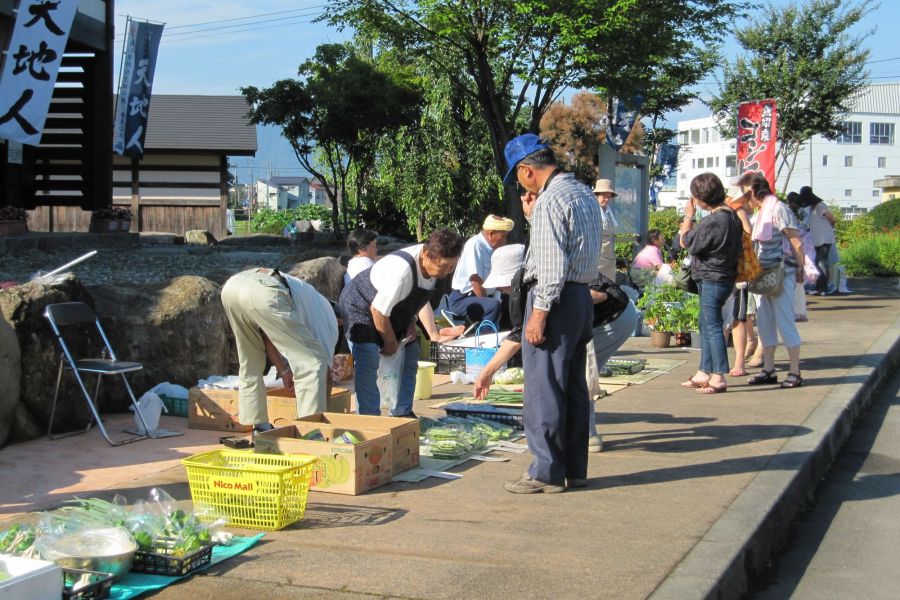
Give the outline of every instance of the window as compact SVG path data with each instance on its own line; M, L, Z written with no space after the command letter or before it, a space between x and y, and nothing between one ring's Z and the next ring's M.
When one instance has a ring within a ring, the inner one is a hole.
M853 165L853 156L845 156L845 158L844 163L845 167L852 167Z
M823 155L822 158L822 166L827 166L828 164L828 157L827 155Z
M701 131L701 143L709 143L710 141L709 128L703 128Z
M862 122L844 122L844 132L838 136L837 143L842 144L862 144Z
M726 176L728 177L732 177L737 175L736 162L736 156L726 156L725 162Z
M694 144L699 144L700 142L700 130L698 129L693 129L690 131L691 143Z
M887 145L894 145L894 123L874 123L870 123L870 144Z
M710 142L718 142L720 138L719 129L714 127L710 129Z
M716 156L715 159L715 167L717 167L718 168L720 163L719 156Z
M689 132L687 131L683 131L679 133L679 143L682 145L688 145L689 141Z
M696 169L697 167L697 159L692 159L691 163L692 165L691 169Z
M880 168L886 168L886 157L878 157L877 160L877 167Z
M852 197L852 189L845 189L844 193L845 195L845 197Z
M875 188L872 192L872 196L875 197L879 197L880 195L880 190L876 189Z

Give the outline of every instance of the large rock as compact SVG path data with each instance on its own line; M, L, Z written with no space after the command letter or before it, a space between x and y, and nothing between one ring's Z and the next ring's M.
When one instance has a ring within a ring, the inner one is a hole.
M218 246L229 247L275 246L290 246L291 242L289 238L276 234L255 233L255 234L236 236L231 236L224 238L218 242Z
M343 285L343 277L346 270L341 264L339 260L333 257L323 257L296 264L290 269L289 274L307 282L328 299L334 301L338 301Z
M20 398L20 388L21 360L18 339L12 326L4 317L0 316L0 448L6 443L13 424L13 417Z
M208 231L204 230L188 230L185 234L184 239L185 243L189 244L205 246L214 246L217 242L216 238Z
M197 380L212 374L228 374L231 333L220 299L220 286L202 277L186 276L176 278L162 284L103 286L91 287L90 292L95 300L98 314L120 359L142 362L144 369L127 376L137 397L163 380L189 387L196 384ZM110 395L110 409L125 410L129 402L122 385L110 385L106 388Z
M0 415L0 431L6 429L8 438L14 440L30 439L37 432L46 432L61 353L57 341L43 314L46 304L74 301L81 301L92 305L92 300L83 285L71 273L49 284L29 283L0 290L0 312L6 324L14 331L20 357L19 402L14 407L16 415L11 426L7 416ZM58 431L87 426L90 413L82 395L70 378L61 387L56 419ZM84 356L99 356L100 344L85 335L86 329L77 326L65 337L73 354ZM5 348L6 342L0 342Z

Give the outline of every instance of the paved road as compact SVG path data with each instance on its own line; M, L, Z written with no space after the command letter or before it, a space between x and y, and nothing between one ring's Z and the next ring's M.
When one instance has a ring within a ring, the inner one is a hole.
M797 525L788 542L787 553L776 561L767 587L754 596L756 600L894 599L900 597L900 464L900 374L896 373L873 403L868 412L837 461L833 472L819 490L812 509Z

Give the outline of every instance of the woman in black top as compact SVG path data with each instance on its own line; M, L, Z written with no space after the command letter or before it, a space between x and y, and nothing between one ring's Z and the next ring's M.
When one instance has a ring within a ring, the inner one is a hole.
M691 254L691 276L697 283L700 300L700 313L701 357L699 369L692 378L681 384L685 387L695 387L699 393L717 393L727 391L725 376L729 369L728 359L723 330L722 308L734 288L738 260L742 247L742 225L740 219L725 203L725 189L717 176L711 173L704 173L694 178L690 186L692 197L685 209L685 217L680 227L681 245ZM703 209L711 212L694 227L693 220L697 204Z

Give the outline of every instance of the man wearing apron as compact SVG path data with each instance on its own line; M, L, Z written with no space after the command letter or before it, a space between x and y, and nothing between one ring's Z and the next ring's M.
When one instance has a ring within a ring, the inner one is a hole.
M383 258L356 276L342 291L340 305L345 314L345 325L354 361L358 413L362 415L380 415L380 395L377 385L377 374L381 355L389 356L399 352L403 354L397 403L391 410L391 417L415 417L412 409L419 350L418 339L415 333L415 324L420 311L428 304L436 280L453 273L463 246L463 239L453 231L442 229L433 233L424 243L399 250Z
M618 196L610 179L597 179L593 192L599 203L602 222L602 237L599 267L598 271L611 281L615 282L616 264L615 248L616 228L618 224L611 210L610 203L613 197Z

